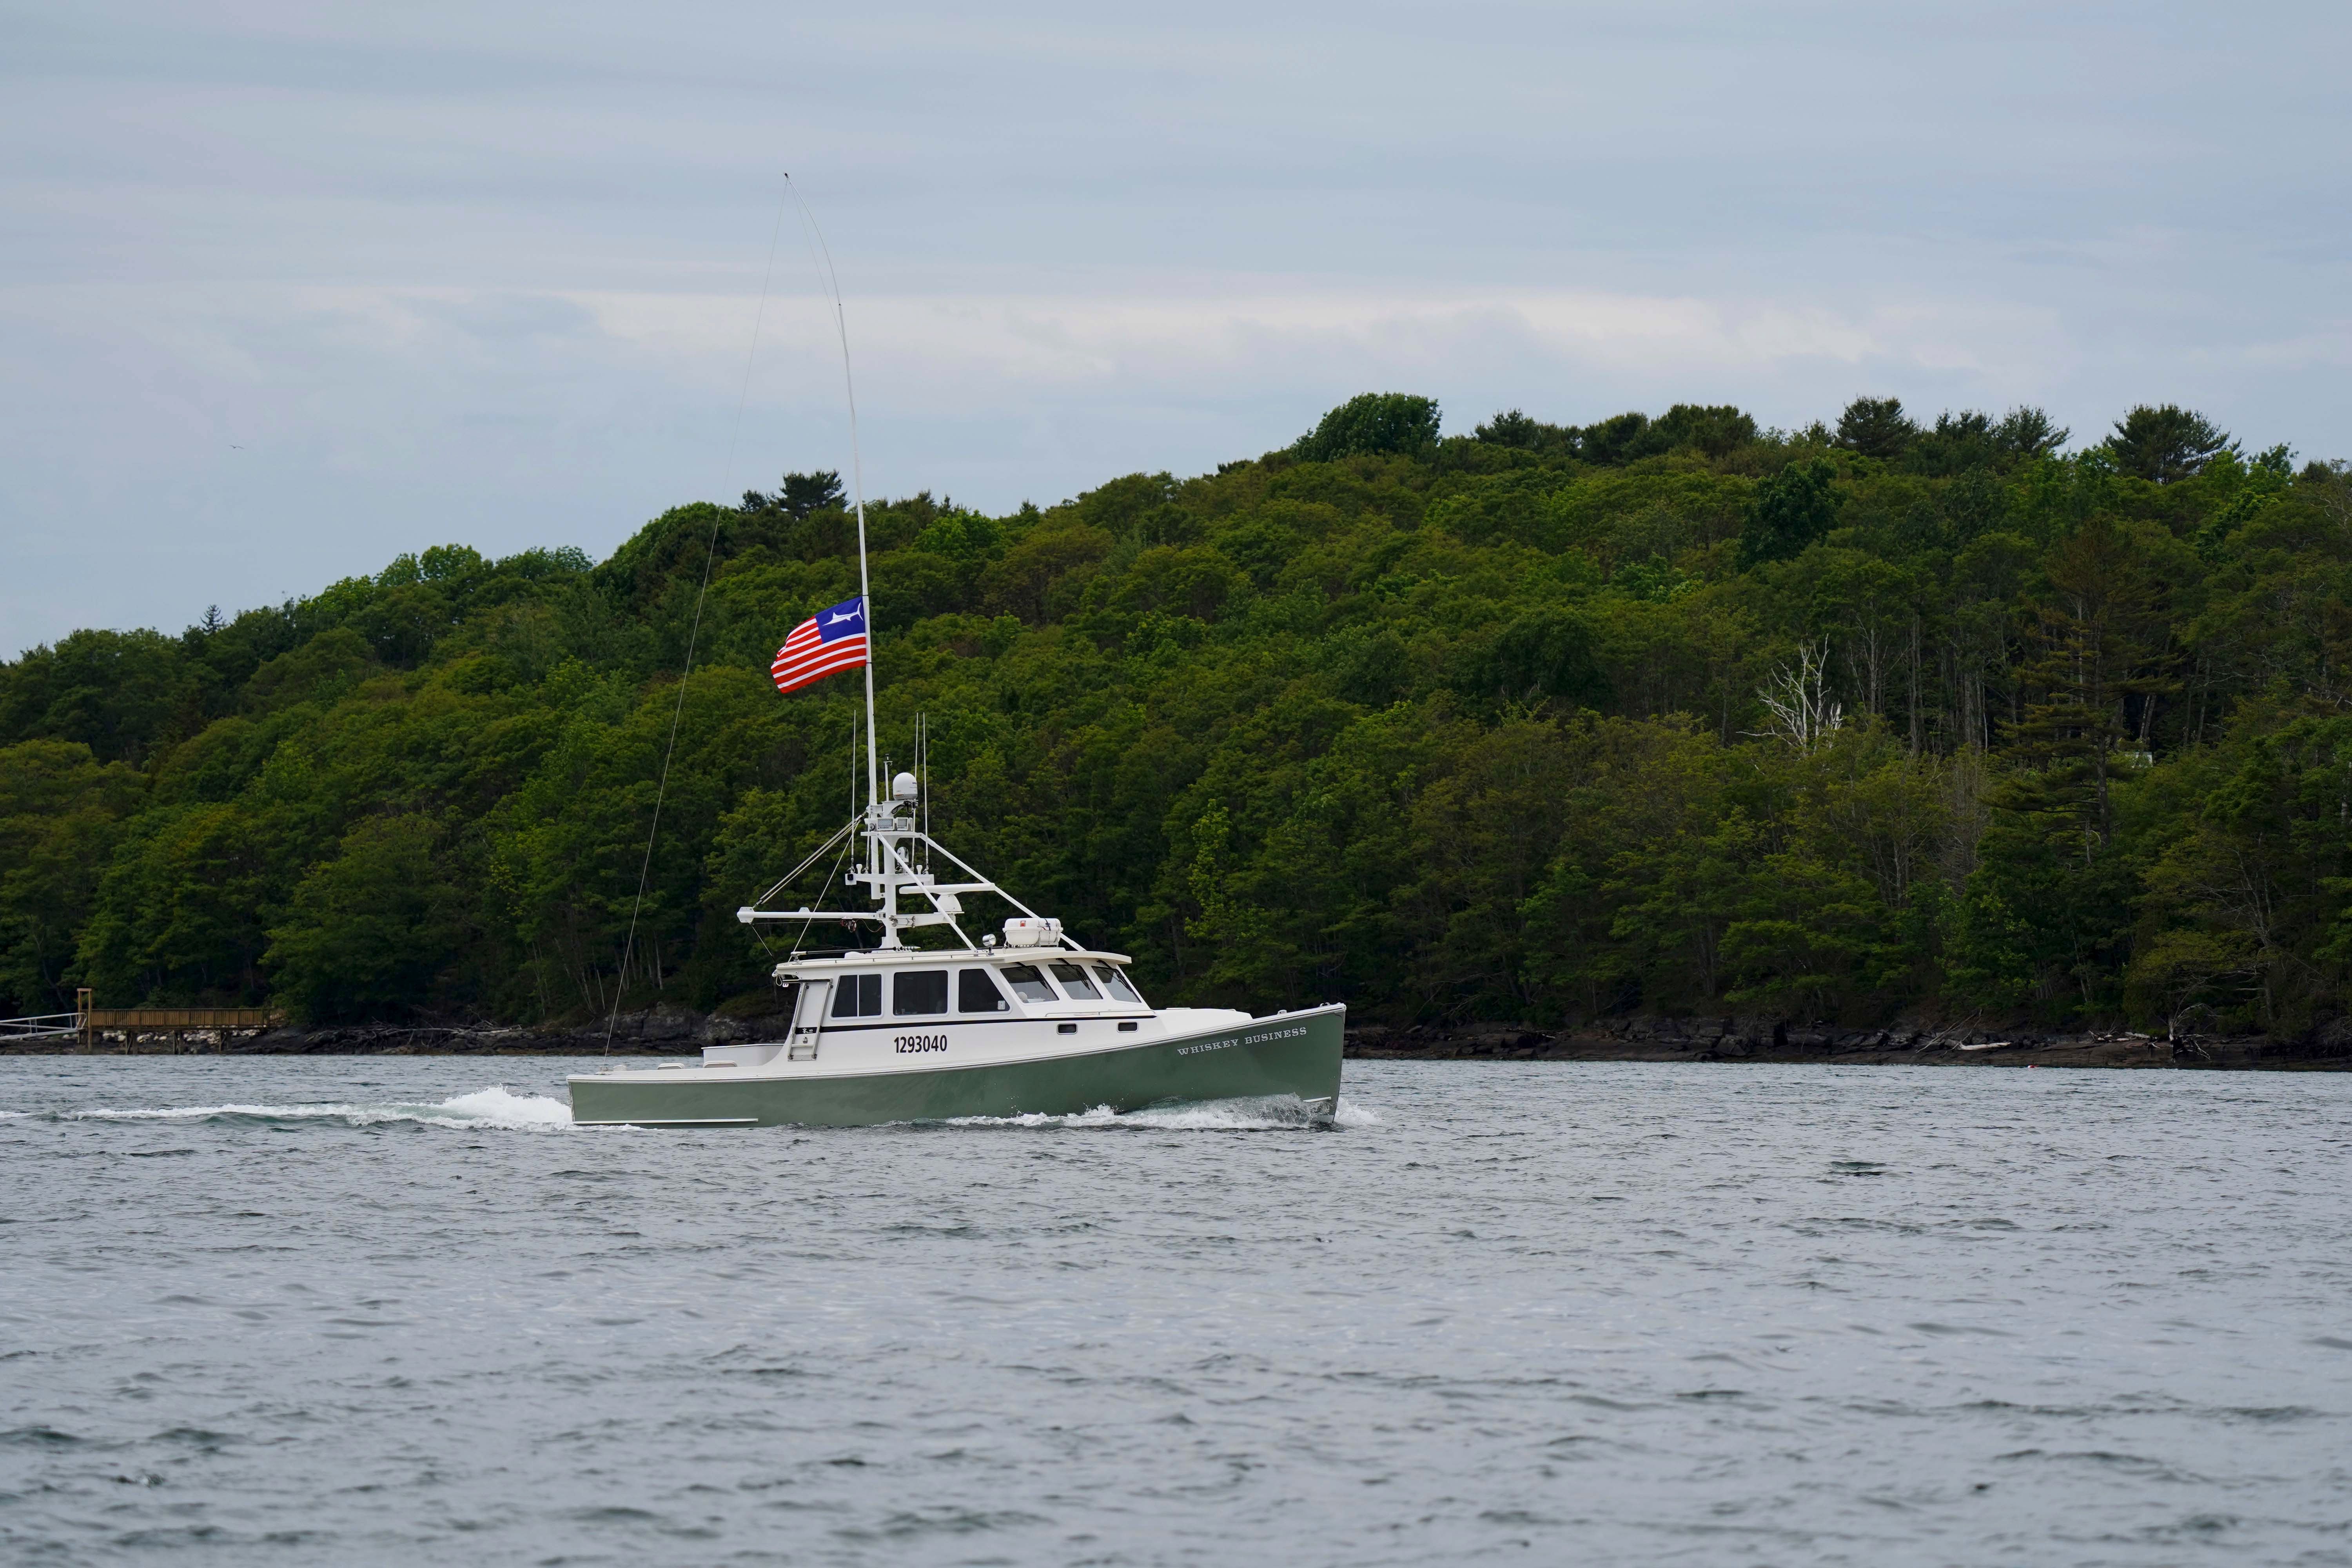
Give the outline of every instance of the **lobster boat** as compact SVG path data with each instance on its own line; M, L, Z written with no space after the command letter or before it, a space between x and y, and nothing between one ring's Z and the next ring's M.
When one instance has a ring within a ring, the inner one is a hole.
M879 925L880 945L819 955L796 954L773 967L772 979L790 994L772 1039L703 1049L702 1059L572 1076L569 1080L574 1122L685 1128L782 1124L849 1126L906 1121L1060 1115L1243 1098L1296 1100L1310 1117L1332 1112L1340 1089L1343 1004L1257 1016L1234 1009L1153 1007L1130 975L1128 955L1087 947L1028 910L975 942L962 929L961 900L1002 889L943 850L912 820L919 786L913 773L898 773L889 796L826 844L829 850L854 828L863 842L862 865L844 881L866 886L878 907L869 911L740 909L742 923L861 921ZM908 947L901 933L928 926L950 933L952 945Z
M1154 1007L1143 995L1124 954L1087 947L949 851L929 834L928 744L919 730L916 773L896 773L884 791L877 760L862 497L857 507L861 594L796 626L771 668L784 693L851 668L865 668L865 808L737 918L751 927L798 925L791 955L771 972L787 997L772 1039L703 1049L701 1061L614 1068L568 1079L574 1123L678 1128L774 1125L851 1126L908 1121L1063 1115L1236 1099L1295 1100L1311 1118L1337 1110L1346 1008L1333 1005L1256 1016L1235 1009ZM841 888L861 889L866 909L761 908L831 853ZM1017 912L976 939L966 928L965 899L992 897ZM854 928L860 944L820 952L801 946L814 926Z

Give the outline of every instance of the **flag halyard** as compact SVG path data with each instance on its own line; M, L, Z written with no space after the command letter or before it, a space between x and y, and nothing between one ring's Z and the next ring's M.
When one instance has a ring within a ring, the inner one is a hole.
M771 676L780 692L788 693L841 671L866 665L869 647L865 600L860 595L822 610L792 631L772 662Z

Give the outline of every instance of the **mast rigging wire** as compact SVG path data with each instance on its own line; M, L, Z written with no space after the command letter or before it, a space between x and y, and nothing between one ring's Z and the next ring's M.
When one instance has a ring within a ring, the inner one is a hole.
M695 653L717 544L727 512L722 505L714 516L677 697L658 780L655 803L605 1037L603 1054L609 1057L618 1015L624 1001L628 971L666 793L666 788ZM731 476L764 317L784 212L784 203L780 197L763 272L762 284L723 469ZM791 192L789 174L785 175L786 191ZM863 523L861 509L861 552L863 542Z
M845 824L826 839L800 864L758 897L754 903L764 904L793 881L821 857L851 831L852 824Z

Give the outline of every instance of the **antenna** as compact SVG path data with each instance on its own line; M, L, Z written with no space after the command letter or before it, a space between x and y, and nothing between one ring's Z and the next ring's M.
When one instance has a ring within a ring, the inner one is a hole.
M874 614L868 573L866 531L862 482L862 457L859 444L852 367L845 324L845 311L830 253L813 214L788 173L784 176L786 187L803 217L814 241L813 258L819 261L833 300L842 355L852 450L853 495L858 534L860 591L866 626L867 651L865 671L867 740L866 759L868 808L880 804L879 784L876 752L874 652L876 641ZM874 868L877 873L885 869L877 858Z

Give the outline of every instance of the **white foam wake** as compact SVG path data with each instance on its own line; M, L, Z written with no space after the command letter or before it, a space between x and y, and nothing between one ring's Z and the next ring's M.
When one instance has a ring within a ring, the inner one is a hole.
M497 1129L534 1131L572 1126L571 1110L565 1101L551 1097L517 1094L502 1086L493 1086L437 1102L371 1104L337 1102L278 1104L239 1103L207 1106L143 1109L94 1109L63 1113L66 1120L142 1121L196 1121L219 1119L247 1119L278 1121L340 1121L354 1126L410 1122L462 1130Z
M1328 1115L1311 1110L1293 1096L1202 1102L1120 1113L1105 1105L1084 1112L1061 1115L1032 1113L1013 1117L971 1117L949 1119L948 1125L961 1127L1055 1128L1076 1131L1125 1130L1231 1131L1294 1131L1326 1126L1361 1128L1382 1124L1378 1113L1341 1098L1335 1112Z
M573 1127L570 1105L559 1098L515 1093L500 1084L432 1103L354 1103L351 1102L236 1103L186 1107L116 1109L98 1108L58 1113L65 1121L188 1122L211 1121L338 1121L353 1127L407 1122L459 1130L550 1131ZM950 1118L951 1126L1201 1131L1275 1131L1331 1127L1358 1130L1384 1124L1379 1112L1341 1097L1334 1113L1321 1114L1290 1096L1205 1102L1119 1113L1105 1105L1076 1114Z

